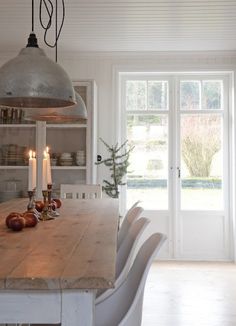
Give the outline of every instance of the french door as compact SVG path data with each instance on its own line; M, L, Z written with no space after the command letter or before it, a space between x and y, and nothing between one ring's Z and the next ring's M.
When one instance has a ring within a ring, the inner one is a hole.
M129 172L127 176L127 186L124 193L127 209L137 200L141 200L145 210L145 216L149 217L152 221L146 236L151 232L158 231L166 233L168 237L168 241L162 253L162 257L175 259L216 260L230 260L229 207L230 207L229 178L229 76L212 74L208 75L199 74L151 75L131 75L121 76L122 131L123 140L127 139L134 148L130 156Z

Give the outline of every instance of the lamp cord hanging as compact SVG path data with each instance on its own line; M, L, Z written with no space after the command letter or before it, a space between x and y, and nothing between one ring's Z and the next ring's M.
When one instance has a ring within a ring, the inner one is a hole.
M64 23L65 15L65 5L64 0L61 0L62 6L62 17L59 29L58 28L58 5L57 0L55 0L56 5L55 6L55 26L56 24L55 33L55 41L51 44L48 40L48 33L50 29L52 26L52 21L54 13L54 8L53 4L51 0L40 0L39 13L39 17L40 23L45 32L44 33L44 41L46 45L52 48L56 47L56 50L57 48L57 43L61 33L62 28ZM42 16L42 13L43 7L45 8L48 16L48 20L47 24L44 24ZM57 58L57 50L56 51L56 60Z
M56 1L55 11L56 9L55 22L55 38L57 41L58 25L58 0L54 0ZM58 43L56 40L55 51L55 60L57 63L58 51Z
M34 32L34 0L32 0L32 32Z

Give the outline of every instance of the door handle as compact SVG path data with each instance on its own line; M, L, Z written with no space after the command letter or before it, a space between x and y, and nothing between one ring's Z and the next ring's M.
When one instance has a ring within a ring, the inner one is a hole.
M178 174L178 178L181 178L181 171L180 167L177 167Z

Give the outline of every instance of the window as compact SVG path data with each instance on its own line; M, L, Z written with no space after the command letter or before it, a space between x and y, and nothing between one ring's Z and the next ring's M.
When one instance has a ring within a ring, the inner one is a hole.
M162 77L144 76L137 78L126 76L122 83L125 96L123 102L126 119L126 137L134 149L130 156L130 164L127 176L127 207L131 206L136 200L142 199L144 205L146 209L168 210L174 199L180 210L196 209L209 210L218 210L223 209L224 203L223 187L225 182L225 178L223 166L227 166L227 159L224 155L227 146L225 129L227 110L227 102L225 96L227 90L224 76L217 76L213 75L207 76L195 76L181 75Z

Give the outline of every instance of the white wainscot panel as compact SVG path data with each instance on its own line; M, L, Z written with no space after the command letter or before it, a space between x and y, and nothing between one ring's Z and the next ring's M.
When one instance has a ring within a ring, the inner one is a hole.
M229 260L229 252L225 249L228 248L227 243L229 241L228 236L228 228L225 216L217 212L202 213L192 212L185 212L181 213L180 220L180 229L178 244L179 250L179 254L177 258L181 259L194 260Z

